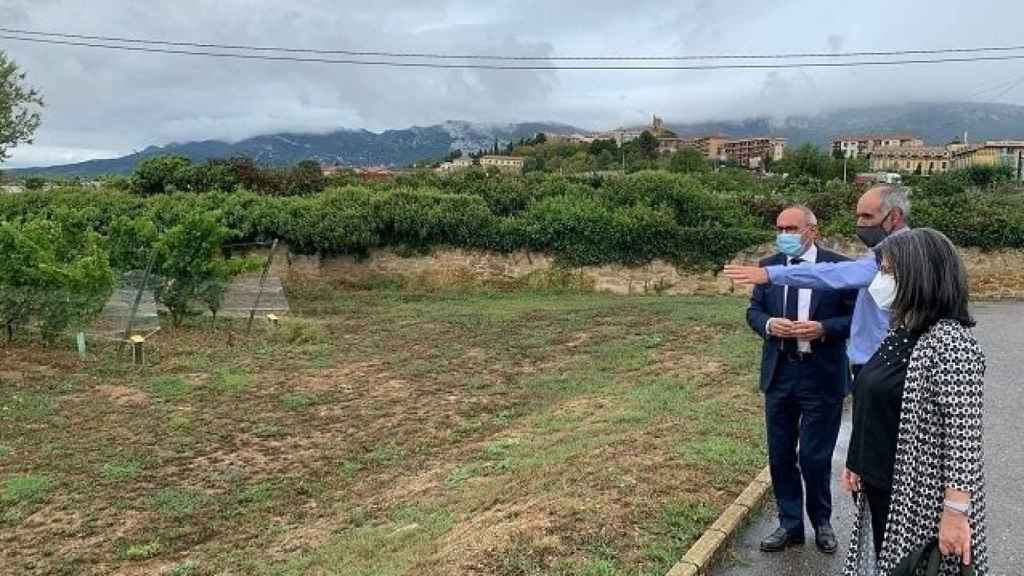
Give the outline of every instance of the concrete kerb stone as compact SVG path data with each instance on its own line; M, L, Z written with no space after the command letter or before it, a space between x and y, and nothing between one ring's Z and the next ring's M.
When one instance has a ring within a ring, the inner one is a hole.
M712 563L723 550L726 544L745 523L752 513L760 508L771 485L769 468L765 467L750 483L746 488L723 512L720 516L691 547L680 561L668 572L665 576L700 576L708 574Z

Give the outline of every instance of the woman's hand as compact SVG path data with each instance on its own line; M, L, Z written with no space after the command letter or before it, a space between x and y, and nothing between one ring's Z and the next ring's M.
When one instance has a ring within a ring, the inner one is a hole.
M841 484L844 491L850 493L860 492L862 489L861 477L847 468L845 468L841 476Z
M960 557L962 562L965 566L971 564L971 529L967 515L945 507L942 515L939 528L939 548L944 556L956 555Z

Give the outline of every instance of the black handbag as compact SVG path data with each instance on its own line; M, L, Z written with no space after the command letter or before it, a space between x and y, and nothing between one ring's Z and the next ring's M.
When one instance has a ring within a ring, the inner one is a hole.
M893 571L891 576L915 576L919 568L925 567L924 576L937 576L942 562L942 558L937 539L933 539L905 557ZM975 572L972 566L961 566L961 576L974 576Z

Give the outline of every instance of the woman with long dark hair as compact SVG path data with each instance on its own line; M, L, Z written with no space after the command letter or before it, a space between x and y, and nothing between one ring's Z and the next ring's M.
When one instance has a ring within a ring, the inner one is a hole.
M975 325L968 309L968 283L963 263L951 242L938 231L921 228L890 237L876 249L881 270L869 290L880 307L890 309L892 323L889 335L859 373L855 383L853 428L842 485L865 498L870 512L875 550L863 550L856 533L849 553L845 574L854 576L866 555L875 552L879 575L888 576L906 556L936 538L944 557L940 574L946 576L960 575L962 565L972 565L977 576L984 576L988 572L982 438L982 416L985 357L970 328Z

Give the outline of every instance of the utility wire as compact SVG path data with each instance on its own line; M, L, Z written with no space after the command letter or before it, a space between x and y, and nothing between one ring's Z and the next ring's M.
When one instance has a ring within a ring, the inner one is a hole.
M251 54L118 45L101 43L23 37L0 33L0 39L43 44L98 48L135 52L184 55L249 60L372 66L383 67L447 69L508 70L530 71L561 70L569 71L584 70L628 71L652 70L673 71L754 70L805 68L845 68L878 66L1024 60L1024 54L981 56L947 57L931 59L868 60L837 62L810 62L755 64L710 64L637 66L625 64L619 65L502 65L491 64L420 62L385 60L339 59L334 58L285 56L262 54Z
M878 57L935 55L950 54L970 54L990 52L1012 52L1024 50L1024 45L950 48L838 52L807 52L759 54L682 55L678 56L521 56L380 51L341 49L319 49L271 46L191 42L77 34L0 27L0 32L28 36L136 44L252 51L369 57L473 60L510 61L689 61L712 60L771 60L823 58Z

